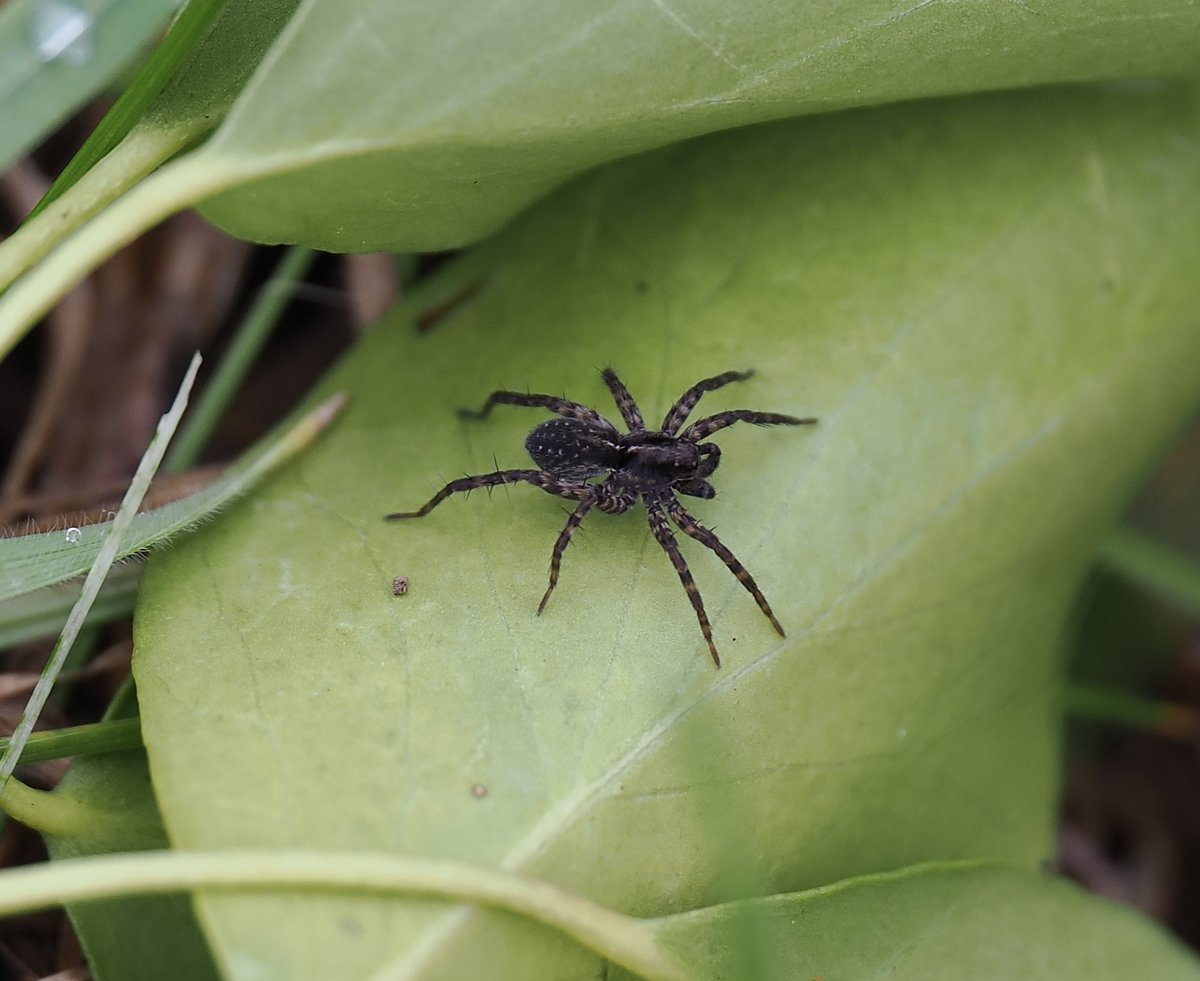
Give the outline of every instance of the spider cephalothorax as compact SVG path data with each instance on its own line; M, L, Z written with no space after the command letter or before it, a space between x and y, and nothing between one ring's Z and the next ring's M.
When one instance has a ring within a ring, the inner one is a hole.
M452 493L524 481L578 503L554 545L548 587L536 611L541 614L557 583L562 556L575 530L591 508L617 514L632 508L640 498L647 510L651 531L672 562L695 611L714 663L721 664L703 602L671 529L670 523L717 554L752 596L781 637L785 632L750 574L728 548L684 508L676 493L707 499L716 496L709 479L720 463L720 448L704 439L721 429L742 421L760 425L806 425L818 420L745 410L732 410L708 416L679 431L702 395L732 382L748 379L753 373L732 371L695 383L670 409L660 430L647 430L638 407L611 368L602 374L630 431L624 434L592 409L556 396L500 391L492 393L478 412L459 410L462 417L482 419L498 404L545 408L558 415L534 428L524 443L538 470L507 470L452 480L418 511L386 515L388 520L423 517Z

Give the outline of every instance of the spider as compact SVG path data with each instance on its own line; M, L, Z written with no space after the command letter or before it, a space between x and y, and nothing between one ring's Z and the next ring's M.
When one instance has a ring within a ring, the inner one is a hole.
M452 480L417 511L385 515L386 521L424 517L449 496L476 488L523 482L578 502L553 547L548 586L536 611L540 616L557 584L562 557L576 529L593 506L613 515L629 510L641 499L647 510L651 531L672 562L695 612L715 665L721 664L702 599L668 521L715 553L753 597L780 637L785 632L750 573L713 532L698 522L675 496L681 494L710 500L716 493L709 479L720 464L720 448L703 439L740 421L761 425L810 425L817 419L737 409L705 417L679 431L703 394L752 376L753 371L731 371L703 380L690 387L669 410L659 430L647 430L638 407L613 369L601 373L630 432L625 434L591 408L552 395L497 391L491 394L479 411L459 410L461 418L484 419L497 404L549 409L559 417L543 422L530 432L524 444L538 469L501 470Z

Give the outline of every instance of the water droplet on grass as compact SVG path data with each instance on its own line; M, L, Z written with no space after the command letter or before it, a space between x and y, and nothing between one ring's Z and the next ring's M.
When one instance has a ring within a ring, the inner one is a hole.
M77 6L57 0L41 0L34 9L29 28L30 40L38 57L45 63L60 59L72 65L82 65L91 58L93 51L93 40L91 34L94 23L92 14Z

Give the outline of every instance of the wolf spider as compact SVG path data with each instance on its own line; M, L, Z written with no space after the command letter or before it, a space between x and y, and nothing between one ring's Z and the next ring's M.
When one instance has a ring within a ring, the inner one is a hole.
M548 492L578 502L553 546L548 586L536 611L540 616L557 584L561 559L576 529L593 506L606 513L623 513L641 500L647 509L651 531L673 564L694 609L715 665L721 665L702 598L674 537L668 518L684 533L714 551L756 601L780 637L785 632L750 573L713 532L699 523L683 506L676 493L710 500L716 493L709 479L720 463L720 450L714 443L701 441L738 421L762 425L809 425L818 420L741 409L722 412L701 419L679 431L703 394L752 376L753 371L731 371L700 381L687 390L669 410L659 430L647 430L637 405L613 370L605 369L602 375L630 432L623 434L591 408L551 395L495 391L478 412L459 410L461 418L484 419L497 404L545 408L560 416L541 423L529 433L524 445L539 469L516 469L460 478L448 483L418 511L385 515L387 520L423 517L453 493L526 481Z

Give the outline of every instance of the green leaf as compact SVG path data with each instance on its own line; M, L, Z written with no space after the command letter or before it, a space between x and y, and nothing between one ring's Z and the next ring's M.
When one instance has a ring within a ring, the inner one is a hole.
M214 123L219 122L255 72L299 4L299 0L225 0L211 27L148 111L149 121L164 127L176 125L182 119L192 120L198 117L211 117Z
M229 192L203 206L206 216L239 237L272 242L296 242L331 251L430 250L472 243L560 182L598 163L719 129L848 106L1055 82L1193 72L1200 40L1200 10L1186 0L1148 0L1133 7L1125 0L1051 0L1037 4L955 4L878 0L839 5L788 0L662 0L634 4L613 0L576 4L461 2L449 5L378 0L309 0L303 4L190 174L210 194L214 176Z
M845 113L724 134L603 169L552 198L468 257L472 287L422 335L402 316L376 329L327 382L353 394L338 430L214 525L150 563L138 612L135 665L153 779L172 842L183 849L246 846L387 850L520 869L628 914L659 915L739 896L797 890L935 859L997 858L1031 869L1051 851L1059 762L1060 632L1093 549L1154 452L1196 403L1200 294L1200 111L1190 88L1049 90ZM421 521L384 524L382 514L417 507L452 476L528 465L521 440L546 414L507 407L476 423L455 416L499 387L561 393L614 414L595 367L611 363L653 420L692 382L731 368L759 368L756 378L705 397L700 413L741 406L821 417L811 430L732 428L721 434L717 500L690 504L748 566L790 633L780 641L746 592L710 552L684 541L726 665L715 671L680 583L640 512L590 516L567 554L556 596L536 617L551 547L564 521L561 502L527 486L448 501ZM565 940L503 914L416 903L400 908L364 896L345 900L205 898L199 906L223 968L238 977L249 962L291 978L367 975L386 966L389 977L594 977L596 961ZM408 595L392 596L393 576L409 577Z
M1070 883L1046 875L1004 868L925 866L838 883L821 890L711 908L664 919L657 925L655 941L695 978L750 978L765 981L823 978L827 981L884 977L901 981L956 981L963 978L1019 978L1023 981L1086 981L1142 977L1200 979L1200 964L1177 940L1133 911L1090 895ZM633 977L618 968L607 975L615 980Z
M143 454L120 504L100 542L82 585L79 598L72 609L29 697L9 742L0 756L0 792L12 775L22 754L25 743L34 728L103 584L119 555L128 554L129 533L144 498L188 403L188 399L202 360L197 351L193 356L171 406L158 422L153 436Z
M476 0L445 5L389 0L304 0L259 64L262 47L297 0L233 0L212 31L220 40L185 70L128 153L127 169L197 136L197 120L224 114L231 92L241 92L209 143L163 168L86 226L0 301L0 357L72 285L123 244L176 211L202 203L205 215L236 236L335 251L431 251L475 242L557 185L594 165L708 132L842 107L1053 82L1191 73L1200 36L1200 9L1188 0L1147 0L1133 10L1125 0L1043 0L1034 13L1024 4L911 3L882 0L837 5L760 0L730 4L715 0L631 4L612 0L576 5ZM0 250L0 285L29 263L24 244L19 255ZM119 171L89 191L102 196L129 184ZM52 225L27 247L40 248L62 231ZM84 199L58 217L91 212ZM230 44L243 17L245 45ZM229 47L230 67L217 57Z
M69 907L72 922L87 954L89 966L98 981L160 981L166 977L178 981L214 981L219 977L187 896L173 895L152 897L130 897L90 903L76 903ZM155 803L144 752L136 750L77 759L55 793L84 799L93 806L125 816L119 825L106 824L103 832L79 837L48 837L47 846L55 862L84 856L112 854L163 848L167 844Z
M12 0L0 10L0 169L4 169L88 99L98 94L153 36L180 4L178 0Z

